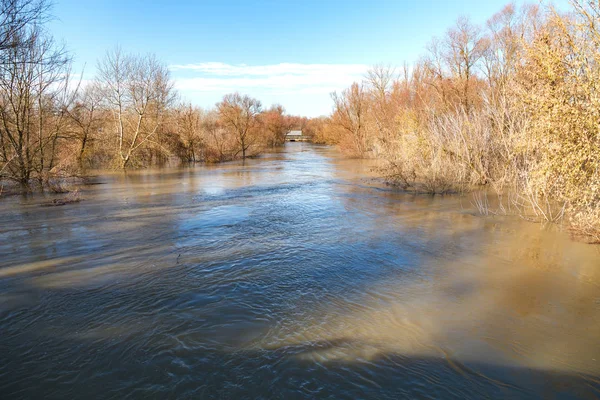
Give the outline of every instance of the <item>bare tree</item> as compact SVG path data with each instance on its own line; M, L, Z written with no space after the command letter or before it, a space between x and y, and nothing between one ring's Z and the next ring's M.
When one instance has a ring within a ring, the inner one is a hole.
M367 72L367 82L371 99L371 105L373 118L379 141L385 145L390 139L394 132L395 105L392 98L392 94L394 90L394 85L397 80L397 75L395 70L392 66L376 65Z
M262 114L262 118L265 129L268 135L267 139L271 147L282 145L285 141L286 136L291 128L291 123L290 119L286 117L284 106L276 104L278 105L274 105Z
M151 55L141 56L125 55L118 47L109 52L99 64L99 82L103 89L106 106L111 112L113 116L114 133L117 140L117 155L120 167L124 169L128 167L134 155L141 149L150 144L160 145L153 140L165 120L165 110L174 100L175 93L168 68Z
M204 130L206 134L206 139L205 161L210 162L221 162L230 159L232 155L230 153L235 150L229 148L229 141L234 142L235 147L237 147L237 140L228 140L234 136L224 128L220 122L218 112L213 110L208 112L202 124Z
M179 141L179 150L180 158L188 162L196 162L201 160L201 152L204 146L204 113L202 109L195 107L190 104L183 104L175 110L175 131Z
M445 44L446 45L445 54L446 63L453 78L457 80L457 92L459 93L460 101L466 110L469 110L471 104L472 90L472 82L475 75L476 65L483 55L485 51L487 42L483 38L481 30L478 26L473 25L468 18L462 17L457 20L456 25L447 32Z
M24 39L13 38L20 45L8 46L1 50L2 64L0 68L0 152L1 178L10 179L25 187L29 186L30 180L34 177L42 182L47 174L54 166L57 141L64 132L64 112L69 71L68 67L70 60L64 48L56 46L51 37L44 35L39 27L33 23L15 30L9 30L12 35L18 35Z
M258 115L260 114L262 105L260 101L251 97L237 93L225 95L220 103L217 104L217 109L221 120L226 127L235 133L239 146L239 150L242 154L242 159L245 159L249 148L255 143L257 137L255 130L259 124Z
M85 154L89 146L90 142L94 139L94 135L101 129L103 120L101 110L101 105L102 99L100 89L96 83L92 83L81 90L75 92L71 107L66 108L67 115L72 123L71 134L70 138L79 142L79 147L77 151L77 163L81 169L84 165Z
M47 21L51 4L45 0L0 0L0 54L6 50L13 49L20 47L26 47L31 41L35 41L37 34L29 28L35 25L39 26ZM9 61L1 57L0 62L4 63Z
M357 83L353 83L351 87L340 94L334 92L332 96L334 103L334 112L332 118L333 123L341 127L345 132L349 134L350 144L354 153L359 156L364 156L368 150L368 142L369 138L366 129L366 120L368 113L368 94L362 84Z

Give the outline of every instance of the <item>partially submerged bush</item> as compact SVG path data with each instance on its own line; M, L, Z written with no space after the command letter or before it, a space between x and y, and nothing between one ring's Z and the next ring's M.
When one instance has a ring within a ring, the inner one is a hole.
M319 131L349 154L356 156L376 156L387 160L387 165L379 170L389 183L416 192L439 193L479 188L492 189L503 199L498 204L505 211L514 210L528 219L553 222L567 222L571 230L593 242L600 241L600 87L600 3L591 1L571 0L574 12L566 15L534 6L508 6L492 17L484 28L475 26L463 17L442 38L433 40L426 56L410 70L406 67L400 77L393 68L375 66L367 75L366 80L334 96L335 108L331 117ZM490 205L480 200L475 203L487 213Z
M45 207L58 206L63 206L69 204L78 203L83 200L82 196L80 195L79 190L75 190L70 192L65 196L61 198L56 198L49 202L44 203L40 204Z
M600 12L600 6L596 3L575 2L576 14L567 17L552 15L533 41L526 48L526 62L520 73L521 97L529 113L530 125L527 132L529 140L528 157L531 161L527 179L534 198L548 198L565 206L573 229L598 240L600 233L600 133L598 127L600 104L600 71L598 67L600 60L600 32L597 23Z

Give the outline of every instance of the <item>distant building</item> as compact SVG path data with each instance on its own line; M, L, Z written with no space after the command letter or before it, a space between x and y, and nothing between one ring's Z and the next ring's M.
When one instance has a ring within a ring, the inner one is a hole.
M304 141L308 139L305 135L304 137L302 130L292 130L287 133L286 137L286 141L294 142L297 141Z

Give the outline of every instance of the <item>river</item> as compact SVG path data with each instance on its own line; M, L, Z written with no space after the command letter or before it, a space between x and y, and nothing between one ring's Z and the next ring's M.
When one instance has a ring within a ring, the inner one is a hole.
M247 162L101 175L82 191L83 202L55 207L40 207L40 197L9 197L0 201L0 389L1 398L70 398L163 399L174 398L243 399L341 398L345 399L456 398L598 398L600 394L600 248L575 242L563 233L515 218L479 216L468 197L411 195L390 189L372 180L371 162L343 159L332 149L304 143L290 143L280 151Z

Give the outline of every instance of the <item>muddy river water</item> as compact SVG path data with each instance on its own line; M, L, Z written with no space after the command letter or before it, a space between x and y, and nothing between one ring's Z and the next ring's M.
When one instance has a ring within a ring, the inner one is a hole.
M600 398L600 248L571 241L566 234L514 218L478 216L468 196L416 196L392 190L373 182L370 162L342 159L333 149L292 142L280 151L249 162L100 175L96 184L82 189L83 202L56 207L40 207L40 197L9 197L0 201L0 398L239 399L564 398Z

